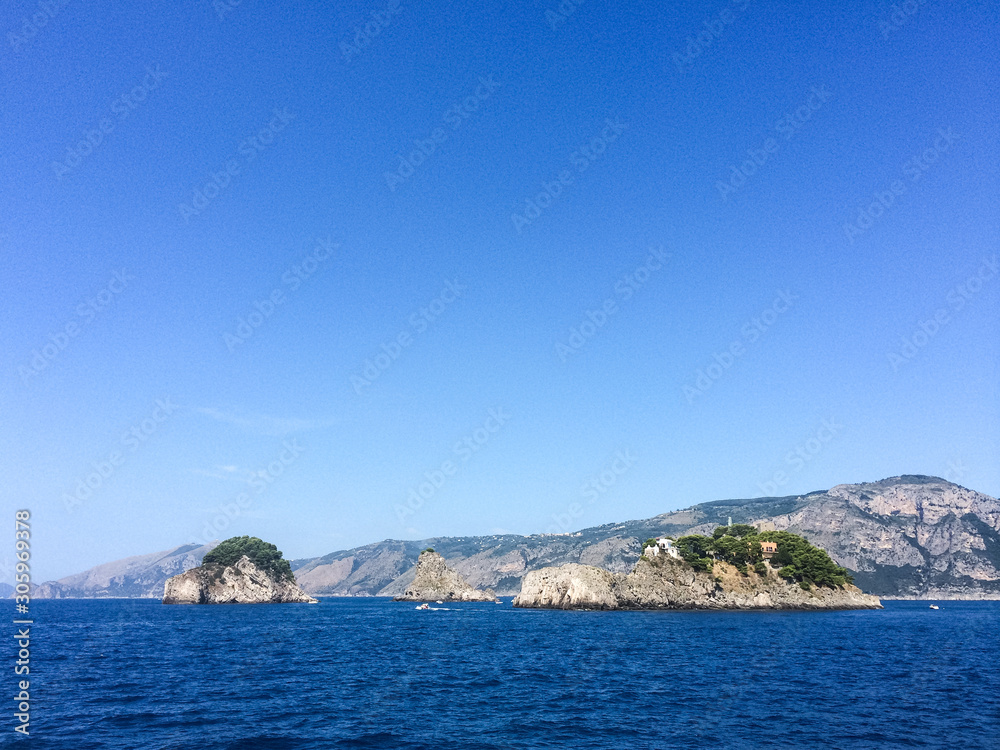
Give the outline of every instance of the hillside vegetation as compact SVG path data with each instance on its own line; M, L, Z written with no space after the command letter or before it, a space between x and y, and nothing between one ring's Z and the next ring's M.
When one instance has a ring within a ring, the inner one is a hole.
M786 531L759 531L756 527L744 524L716 527L711 537L703 535L686 535L677 540L675 545L685 561L697 570L710 572L714 561L719 560L729 563L746 576L749 566L754 565L758 573L763 571L764 557L761 542L775 542L778 550L770 560L772 565L779 568L778 575L790 581L798 581L805 588L813 585L831 587L837 587L854 582L850 572L833 561L826 551L815 546L803 537Z
M203 559L203 565L215 563L225 566L233 566L243 555L247 556L254 565L261 570L267 572L278 581L294 580L292 570L288 561L283 558L282 554L275 545L265 542L257 537L243 536L227 539L205 555Z

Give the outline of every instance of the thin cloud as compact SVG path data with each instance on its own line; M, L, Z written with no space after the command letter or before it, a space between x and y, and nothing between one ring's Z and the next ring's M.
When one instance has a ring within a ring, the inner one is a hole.
M244 484L248 482L249 470L240 471L238 467L233 465L217 466L211 469L191 469L190 472L194 474L226 481L233 481Z
M213 407L198 407L197 411L217 421L223 422L237 427L252 434L274 436L280 437L299 432L325 428L331 426L337 422L333 419L307 419L278 417L254 413L237 413L224 411Z

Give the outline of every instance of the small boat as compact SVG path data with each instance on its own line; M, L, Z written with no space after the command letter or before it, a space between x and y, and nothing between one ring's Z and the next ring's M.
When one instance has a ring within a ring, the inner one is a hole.
M419 605L414 609L419 610L425 610L429 609L429 604L425 602L425 603Z
M436 603L438 604L442 604L445 603L441 600L437 600Z
M495 605L496 604L502 604L503 602L498 598L494 600Z
M934 604L931 604L930 606L929 604L929 608L933 610L939 610L939 606Z

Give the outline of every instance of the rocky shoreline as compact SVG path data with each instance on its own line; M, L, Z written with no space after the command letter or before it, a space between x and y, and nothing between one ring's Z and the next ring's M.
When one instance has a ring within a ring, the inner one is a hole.
M751 570L745 575L723 562L716 562L712 573L698 572L682 561L670 559L652 561L641 558L630 574L615 573L592 566L571 564L529 572L524 578L521 592L513 601L514 607L529 608L607 610L815 610L882 609L879 598L865 593L853 585L826 587L812 586L807 590L796 583L787 583L767 564L765 576Z

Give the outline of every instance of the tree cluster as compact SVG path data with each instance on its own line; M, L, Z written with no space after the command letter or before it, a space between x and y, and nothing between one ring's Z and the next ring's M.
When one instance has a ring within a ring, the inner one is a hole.
M699 571L711 572L714 560L730 563L746 576L751 565L758 574L766 573L761 542L775 542L778 552L770 559L773 565L779 567L778 574L789 581L797 581L805 588L812 585L834 587L854 582L846 568L836 565L825 550L820 549L801 536L783 531L758 532L755 527L745 524L716 527L711 537L702 535L686 535L674 542L683 560Z
M263 541L256 537L243 536L227 539L205 555L203 559L203 565L215 563L227 566L234 565L242 556L246 555L256 567L268 573L278 581L294 579L289 562L283 558L282 553L272 544Z

